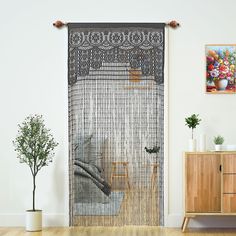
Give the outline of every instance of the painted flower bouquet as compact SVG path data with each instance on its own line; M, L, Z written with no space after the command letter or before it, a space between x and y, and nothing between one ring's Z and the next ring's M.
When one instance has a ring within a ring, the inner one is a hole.
M207 46L206 55L206 72L207 86L210 87L214 86L216 90L235 89L235 71L236 53L235 46Z

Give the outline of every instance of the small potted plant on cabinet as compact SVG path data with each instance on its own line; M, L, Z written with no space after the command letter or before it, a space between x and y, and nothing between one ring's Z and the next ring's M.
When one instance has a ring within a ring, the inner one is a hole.
M201 119L200 119L198 114L194 114L189 117L185 118L185 125L187 125L190 129L191 127L192 132L191 139L189 139L189 151L193 152L196 151L196 139L194 139L194 130L197 126L198 125L200 124Z
M26 231L42 231L42 210L37 210L35 206L36 177L41 168L48 165L52 160L54 154L53 149L59 144L55 142L51 133L50 135L50 130L45 127L43 119L41 115L31 115L33 116L28 116L22 124L17 126L19 127L18 134L16 138L13 142L17 156L19 159L20 163L24 163L29 166L32 177L33 186L32 197L32 209L26 211Z
M224 138L222 136L218 135L219 136L214 137L215 151L221 151L221 147L224 141Z

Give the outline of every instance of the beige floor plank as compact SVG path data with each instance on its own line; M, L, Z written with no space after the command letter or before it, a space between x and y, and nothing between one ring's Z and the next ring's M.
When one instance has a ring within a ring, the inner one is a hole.
M0 228L0 236L57 236L55 235L64 236L94 236L92 235L101 236L190 236L188 235L195 236L213 236L217 235L222 236L231 236L236 235L236 229L189 229L186 233L182 233L181 229L171 228L167 228L151 226L126 226L124 227L72 227L62 228L64 227L58 228L44 228L42 232L31 233L29 232L25 232L24 228Z

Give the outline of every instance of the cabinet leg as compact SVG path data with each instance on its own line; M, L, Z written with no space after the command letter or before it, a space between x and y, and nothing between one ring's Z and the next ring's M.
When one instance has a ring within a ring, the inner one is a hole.
M183 227L185 222L186 217L184 217L181 228L183 231Z
M185 217L182 225L182 232L186 232L185 231L188 225L190 218L189 217Z

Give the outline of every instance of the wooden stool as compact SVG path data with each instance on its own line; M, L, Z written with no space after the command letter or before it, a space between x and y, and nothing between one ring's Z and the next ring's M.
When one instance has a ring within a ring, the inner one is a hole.
M155 190L157 177L158 176L157 173L159 165L160 164L154 163L152 164L151 165L151 172L152 170L151 174L152 172L151 177L151 190L155 191L153 190Z
M129 191L130 189L130 184L129 180L128 167L129 162L112 162L112 167L110 180L110 184L112 187L113 178L125 178L125 180L128 186ZM123 166L124 171L125 172L121 174L116 172L118 166Z

